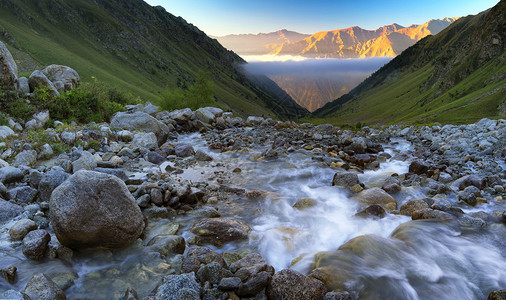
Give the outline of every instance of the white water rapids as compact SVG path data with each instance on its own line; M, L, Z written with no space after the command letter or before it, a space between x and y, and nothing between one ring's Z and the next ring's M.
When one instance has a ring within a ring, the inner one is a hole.
M257 251L278 271L289 267L306 274L311 270L316 254L323 251L334 251L355 237L370 235L359 247L331 254L328 265L348 277L345 288L361 299L484 299L491 290L506 288L506 225L493 224L485 228L463 228L457 224L432 221L412 221L409 217L391 214L382 219L355 217L356 213L362 209L346 189L330 186L336 169L325 166L306 150L297 151L270 161L258 160L262 147L246 153L221 153L209 150L200 134L181 135L178 142L189 143L213 156L213 162L198 162L196 166L180 175L181 179L204 182L214 180L214 172L223 171L230 174L228 184L246 189L270 192L265 199L252 200L243 195L232 196L226 203L217 203L221 217L242 219L253 228L248 241L229 244L215 251ZM136 289L140 297L146 296L164 275L163 264L173 263L147 253L144 246L136 244L122 251L99 253L82 253L70 261L51 260L39 263L26 260L22 255L20 244L10 244L7 230L11 224L6 224L0 232L0 263L1 267L15 264L18 268L18 281L12 286L0 280L0 291L13 288L21 291L34 273L73 273L79 277L66 292L68 298L118 299L129 285ZM368 170L358 176L367 187L381 186L382 181L393 173L403 174L408 171L409 162L388 159L378 170ZM187 240L193 235L187 230L199 218L186 215L167 220L161 219L152 221L145 235L152 236L161 232L173 222L181 224L179 233ZM394 196L400 205L409 199L425 197L420 189L410 188ZM395 145L385 146L385 151L392 155L412 151L410 144L402 140L396 140ZM293 207L294 203L303 196L317 200L316 206L300 210ZM491 213L505 207L500 203L492 203L473 208ZM242 168L239 174L230 171L237 167Z

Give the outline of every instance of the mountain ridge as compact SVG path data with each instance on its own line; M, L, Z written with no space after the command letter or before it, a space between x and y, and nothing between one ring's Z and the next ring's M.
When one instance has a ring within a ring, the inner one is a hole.
M407 27L394 23L390 25L385 25L373 30L364 29L358 26L334 30L317 32L302 40L295 42L290 42L281 44L273 51L268 54L274 55L285 55L302 56L318 58L356 58L378 56L395 56L427 35L436 34L453 22L459 18L451 18L447 17L441 20L439 19L433 19L423 24L419 25L414 24Z
M349 93L331 102L314 112L314 116L329 121L338 121L343 123L366 122L373 124L379 124L403 122L411 123L444 122L464 123L486 117L500 117L506 114L506 1L500 1L496 6L477 15L461 18L435 36L427 36L392 60L360 84Z
M172 89L191 85L196 79L200 71L209 72L209 76L214 83L216 99L221 106L244 116L249 114L262 115L284 118L295 118L306 113L306 110L298 106L291 97L284 93L267 77L257 78L254 82L241 72L241 64L246 63L239 56L223 47L215 40L208 37L196 27L186 22L183 18L174 16L161 7L153 7L141 0L123 1L117 0L75 1L51 0L34 1L30 0L0 0L0 39L6 43L17 60L22 72L54 63L68 65L76 69L85 81L97 79L130 92L141 97L145 100L158 101L165 89Z

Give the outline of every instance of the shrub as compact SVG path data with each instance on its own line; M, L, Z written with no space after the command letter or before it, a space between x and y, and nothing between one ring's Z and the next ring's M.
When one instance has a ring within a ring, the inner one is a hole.
M41 86L34 91L34 103L41 109L48 109L52 119L69 122L74 121L81 123L97 122L108 121L114 113L124 110L123 105L112 100L111 99L127 104L131 101L131 98L113 89L104 87L94 83L89 84L84 84L77 88L63 93L59 96L54 96L51 92L50 88Z
M214 96L215 91L213 82L209 79L210 73L201 71L198 74L196 81L190 86L186 88L167 89L162 95L160 101L160 106L165 110L171 110L185 108L190 108L194 110L200 107L217 105Z

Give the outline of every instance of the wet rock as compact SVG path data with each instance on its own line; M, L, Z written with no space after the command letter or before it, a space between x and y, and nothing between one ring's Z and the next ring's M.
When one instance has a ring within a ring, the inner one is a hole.
M148 299L151 300L179 299L192 300L200 300L201 287L197 282L195 276L195 272L188 273L179 275L170 275L163 278L162 283L152 294Z
M150 204L151 199L149 194L145 194L141 196L136 200L137 205L142 208L147 208Z
M313 207L317 205L318 203L318 201L314 199L306 197L305 197L298 199L296 203L292 206L297 209L301 210Z
M42 230L35 230L28 232L26 236L23 239L23 244L22 251L25 256L30 259L34 260L38 260L44 257L47 249L48 244L50 240L50 235L47 231L40 229Z
M266 272L270 274L270 275L274 275L275 271L273 267L266 262L259 254L255 253L251 253L242 258L243 259L238 260L231 265L231 270L235 272L235 276L240 278L244 282L245 282L256 276L259 272Z
M427 173L429 169L430 165L426 162L421 160L416 160L412 162L409 167L409 172L412 173L419 175L422 175Z
M22 219L18 221L10 228L9 233L10 237L15 240L22 240L30 231L38 229L36 224L33 220L27 219Z
M201 283L208 282L212 284L216 284L220 283L222 279L227 277L231 277L234 275L226 268L225 268L216 262L212 262L208 264L201 266L197 273L197 278Z
M211 218L216 218L221 216L221 214L214 208L210 206L205 206L201 208L196 210L190 211L189 214L197 216L199 216Z
M157 188L152 188L150 192L150 198L152 203L158 206L162 206L164 202L164 198L162 192Z
M32 300L30 297L23 293L13 290L8 290L0 294L0 299L19 300Z
M195 155L195 159L198 161L212 161L213 159L212 157L200 149L196 151Z
M257 274L252 278L245 282L240 284L239 288L237 290L237 295L244 297L253 297L259 293L267 287L271 281L272 275L264 271Z
M185 250L185 241L183 237L176 235L169 235L161 234L163 235L158 235L151 239L147 245L147 246L151 247L153 251L160 253L162 255L166 256L173 253L183 254Z
M49 300L65 300L66 298L65 294L61 288L52 281L49 277L44 274L37 274L32 277L27 284L23 292L32 299Z
M182 273L196 272L200 269L200 265L202 264L206 265L212 262L216 262L222 266L226 268L227 266L222 256L216 252L209 248L205 247L194 247L189 249L187 255L184 259L182 265Z
M495 290L497 291L492 291L489 295L487 300L506 300L506 290Z
M13 166L32 166L37 160L37 152L34 150L24 150L16 155L13 164Z
M362 211L356 214L356 216L361 217L369 217L382 218L386 216L386 213L384 208L379 205L375 204L374 204L372 205L371 205Z
M97 162L95 158L90 152L86 151L82 151L79 158L76 160L72 162L72 167L73 173L75 173L80 170L92 170L97 167Z
M41 201L49 201L52 191L67 179L70 175L64 171L60 168L54 168L43 175L38 185L39 197Z
M152 163L156 164L160 164L168 160L166 158L158 153L159 152L149 151L146 156L146 160Z
M138 238L144 229L144 218L134 199L128 190L124 182L114 176L97 172L80 170L53 191L50 202L50 214L54 231L60 242L67 247L80 249L85 248L120 248L129 244Z
M170 131L169 127L148 114L141 112L127 113L129 112L117 112L113 117L110 124L111 128L118 128L137 131L138 130L148 132L152 132L157 136L158 146L164 143Z
M407 216L412 216L413 212L420 210L429 208L429 205L422 199L410 199L402 205L401 204L400 210L400 214Z
M323 299L326 300L352 300L352 299L351 295L347 292L330 292L326 294L325 295Z
M16 201L16 202L26 204L33 202L35 199L37 194L37 190L31 187L27 186L20 186L22 187L17 187L10 190L8 193L9 198Z
M17 66L10 52L4 43L0 41L0 84L10 89L14 89L17 79L18 71Z
M334 175L332 183L333 186L338 186L351 187L355 185L360 183L357 174L349 172L339 172Z
M393 210L397 209L397 203L395 199L383 190L379 188L371 188L362 191L353 197L352 198L357 200L361 203L367 205L378 204L386 210Z
M78 73L73 69L67 66L53 64L48 66L41 71L51 82L55 83L55 86L59 86L61 87L57 90L61 93L78 87L80 81L80 77Z
M401 185L400 185L397 183L393 183L391 184L387 184L382 186L381 188L386 192L389 194L394 194L401 191L402 189Z
M123 300L139 300L139 298L137 292L130 286L128 286L127 291L126 289L125 293L123 297Z
M0 199L0 224L1 224L12 219L17 216L23 213L23 208L20 206L9 202L2 199Z
M310 300L323 298L327 292L327 288L324 283L314 278L303 275L291 269L284 269L274 275L267 289L267 294L269 298L274 300L279 299L298 299L303 300L305 299Z
M168 218L170 215L174 215L176 214L174 210L170 208L164 207L152 206L143 210L143 215L144 215L149 219L155 219L159 218L164 219ZM147 194L148 198L149 200L149 194L148 196ZM148 205L149 207L149 202Z
M475 206L477 203L477 197L481 197L481 191L476 187L477 186L472 185L468 186L461 192L458 195L459 200L463 201L472 206Z
M207 242L219 246L231 241L247 239L248 235L251 230L247 224L239 220L235 220L219 218L213 218L200 221L194 224L191 228L191 232L202 238L203 242Z
M10 266L0 270L1 275L11 284L13 284L15 281L16 277L17 267L15 266ZM1 298L0 296L0 299L4 299L5 298Z
M459 178L451 185L456 187L460 190L462 190L469 186L474 186L480 190L482 190L486 185L486 179L480 176L476 175L470 175Z
M349 172L339 172L335 174L334 173L334 178L332 180L332 185L334 186L338 186L351 187L357 184L360 184L357 174Z
M444 221L448 221L456 219L454 218L456 217L448 213L441 211L427 208L425 209L418 210L413 212L411 216L412 220L425 219L436 219Z
M133 138L132 145L136 147L140 147L145 148L151 150L155 149L158 145L158 143L156 135L152 132L149 132L145 133L139 133L135 134Z
M174 146L176 147L174 148L176 156L181 157L187 157L191 156L195 154L195 152L192 145L188 144L181 143Z
M240 278L236 277L230 277L226 278L222 278L219 283L218 288L222 290L234 290L238 288L242 282Z
M24 176L24 174L22 170L18 168L10 166L5 166L7 167L0 168L0 181L5 184L16 182L23 180Z

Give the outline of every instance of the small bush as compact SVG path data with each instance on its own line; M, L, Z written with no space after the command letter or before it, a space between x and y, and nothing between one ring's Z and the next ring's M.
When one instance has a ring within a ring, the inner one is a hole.
M51 92L50 88L42 86L36 89L34 93L35 95L34 102L40 109L48 109L52 119L69 122L74 121L81 123L98 122L109 121L113 114L124 109L123 104L115 102L119 101L125 104L132 103L132 98L121 93L114 89L109 88L93 83L89 84L84 84L77 88L63 93L59 96L54 96Z
M200 107L211 106L215 106L216 102L214 99L214 95L215 91L213 82L209 78L210 74L207 72L199 72L196 81L190 86L186 88L167 89L162 95L160 101L160 105L163 110L171 110L185 108L190 108L194 110Z

